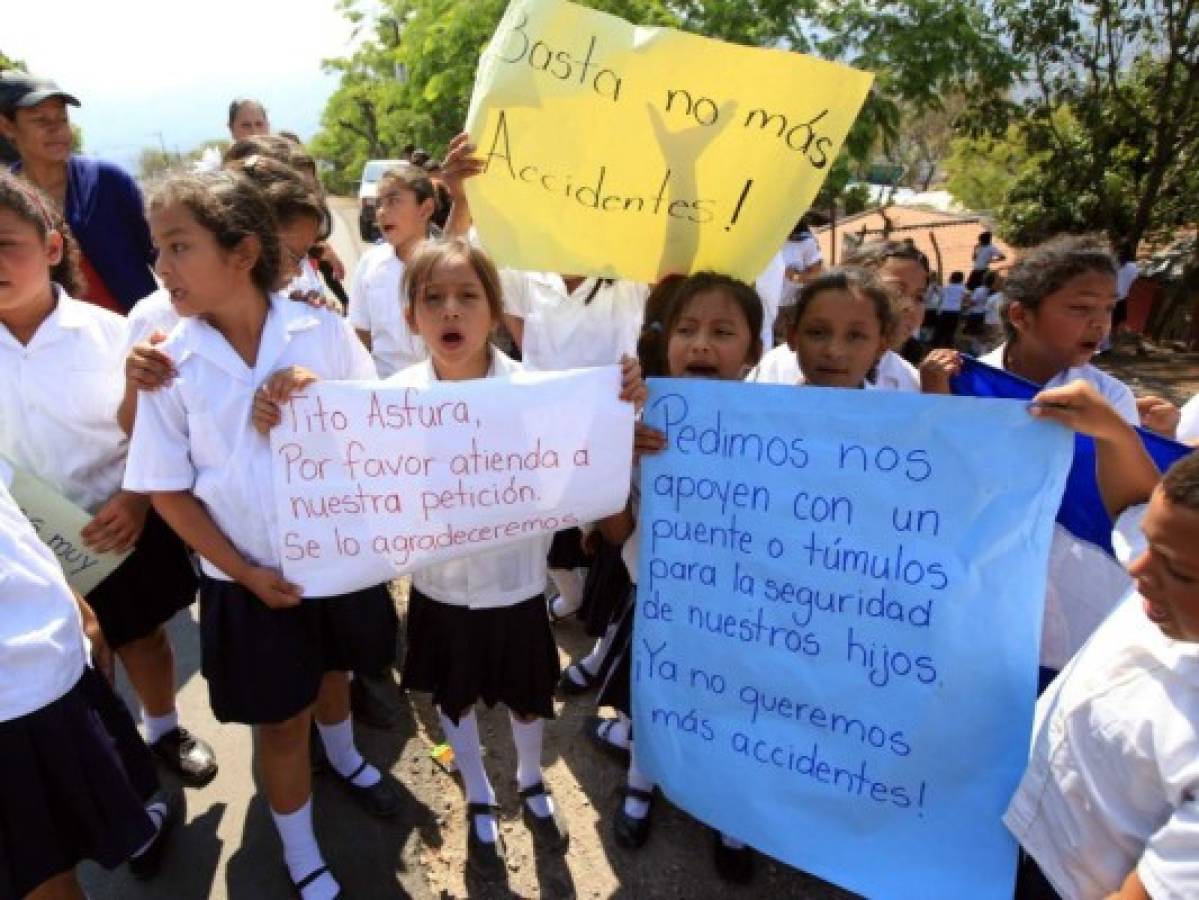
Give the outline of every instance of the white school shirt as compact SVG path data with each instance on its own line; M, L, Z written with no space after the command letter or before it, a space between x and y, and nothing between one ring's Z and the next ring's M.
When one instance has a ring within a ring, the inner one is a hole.
M76 602L54 554L39 538L7 490L13 472L0 461L0 722L7 722L40 709L62 697L82 676L89 652Z
M985 325L990 326L1002 326L1002 317L1001 310L1004 297L1003 292L995 292L988 297L985 308Z
M181 319L170 300L169 292L164 288L160 288L138 302L129 313L126 319L129 330L127 342L129 350L138 343L147 342L152 334L157 331L167 336L177 326Z
M1170 640L1144 615L1141 597L1134 591L1122 602L1038 701L1029 765L1003 820L1064 900L1104 897L1117 890L1134 867L1153 900L1189 900L1199 893L1199 644Z
M505 313L523 320L522 361L525 369L536 371L555 371L618 364L622 355L634 355L643 320L649 288L642 284L619 280L599 286L590 302L583 303L596 287L597 278L586 278L569 293L561 276L555 273L524 272L506 269L500 272Z
M796 385L804 383L804 378L798 362L798 355L785 344L775 348L763 356L759 364L746 378L747 382ZM920 392L919 372L898 354L889 350L883 354L876 371L876 379L866 382L866 387L905 392Z
M960 312L966 289L963 283L951 283L942 287L941 297L939 312Z
M152 392L141 392L125 476L125 488L142 493L188 491L201 501L220 530L251 564L279 567L278 528L272 489L273 478L269 439L255 430L250 419L254 392L277 370L294 365L306 366L323 380L373 380L376 376L372 360L345 320L335 313L293 302L276 293L271 298L255 365L250 369L216 329L199 318L185 318L161 347L174 360L178 375L170 384ZM212 578L232 580L204 558L201 567Z
M418 591L439 602L474 609L484 609L512 606L542 593L546 582L547 568L546 560L552 537L547 533L497 548L429 566L412 572L412 584ZM390 377L384 382L390 387L426 388L438 381L432 361L426 360ZM506 377L522 370L522 365L493 347L491 351L491 364L486 377Z
M992 261L1002 253L993 243L979 247L974 253L972 269L976 271L986 270Z
M351 282L348 318L353 329L370 333L372 346L371 353L380 377L384 378L428 358L428 351L424 341L409 329L403 311L406 300L403 290L404 263L397 257L391 244L381 243L362 255Z
M1055 524L1050 550L1040 658L1041 665L1056 670L1061 669L1090 636L1132 586L1131 580L1122 566L1099 548L1075 538L1059 524ZM1045 384L1045 388L1059 387L1082 379L1092 384L1126 421L1134 425L1140 424L1133 394L1124 383L1091 365L1066 369ZM981 362L1003 370L1006 344L981 358Z
M1199 441L1199 394L1193 397L1182 407L1180 420L1176 432L1176 439L1182 442L1191 443Z
M969 307L969 314L973 316L984 314L987 299L990 293L988 288L983 284L971 291Z
M21 469L52 485L74 504L92 513L120 490L128 440L117 423L117 412L124 393L124 368L127 328L124 318L95 305L72 299L55 285L57 304L25 347L5 328L0 325L0 453Z
M1117 272L1117 298L1121 300L1126 299L1130 291L1133 284L1139 276L1140 272L1139 268L1135 262L1130 261L1120 266Z

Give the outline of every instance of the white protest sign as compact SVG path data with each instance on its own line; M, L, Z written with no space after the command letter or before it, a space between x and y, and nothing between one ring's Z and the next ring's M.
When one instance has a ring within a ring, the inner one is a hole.
M82 530L91 521L92 516L72 503L48 485L30 474L14 468L10 494L33 526L38 536L55 554L71 587L80 594L86 596L128 558L129 553L96 553L87 548L81 537Z
M282 423L271 432L275 500L284 576L304 587L305 596L331 596L373 585L433 563L495 549L503 545L564 529L619 511L627 500L634 409L618 399L620 375L616 367L555 373L518 373L507 377L406 387L393 383L318 383L283 406Z

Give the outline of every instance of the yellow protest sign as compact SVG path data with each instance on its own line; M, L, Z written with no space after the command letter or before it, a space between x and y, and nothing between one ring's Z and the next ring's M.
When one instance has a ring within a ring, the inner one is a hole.
M714 269L750 280L759 274L813 199L835 159L872 83L871 74L795 53L733 45L666 28L640 28L618 18L560 0L513 0L480 61L466 127L486 164L485 173L466 184L480 238L501 265L515 268L652 281L664 274Z

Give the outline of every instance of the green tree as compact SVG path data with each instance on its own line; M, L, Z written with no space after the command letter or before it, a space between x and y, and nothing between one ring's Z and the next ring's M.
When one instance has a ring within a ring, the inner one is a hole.
M1135 248L1145 236L1196 220L1196 201L1181 201L1199 154L1199 5L1193 0L1081 0L1067 4L1054 0L996 0L996 13L1010 37L1012 49L1026 64L1022 102L1010 105L996 121L1001 130L1014 122L1029 154L1041 154L1041 164L1023 173L1012 185L999 217L1010 238L1026 244L1065 229L1103 230Z

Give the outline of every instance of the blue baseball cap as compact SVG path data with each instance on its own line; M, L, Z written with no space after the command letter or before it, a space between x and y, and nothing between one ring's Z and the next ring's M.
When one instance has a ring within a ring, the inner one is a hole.
M48 99L59 97L69 104L78 108L81 104L77 98L61 89L53 80L37 77L16 69L0 72L0 112L10 114L15 110L34 106Z

